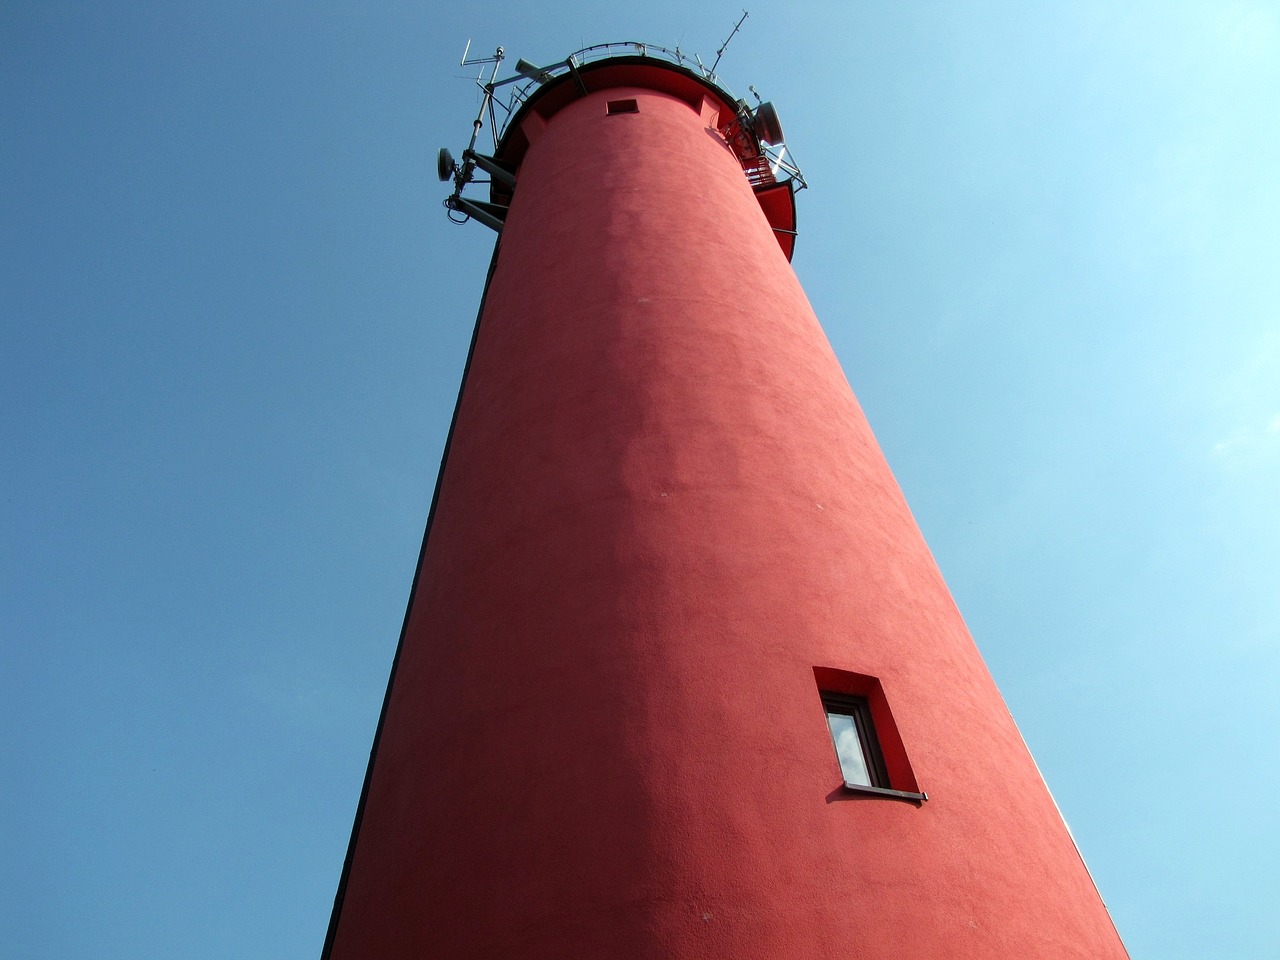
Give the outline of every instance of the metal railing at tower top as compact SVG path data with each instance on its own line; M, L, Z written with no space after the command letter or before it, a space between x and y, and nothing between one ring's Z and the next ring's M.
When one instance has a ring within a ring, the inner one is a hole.
M543 67L533 67L522 60L517 60L517 71L525 82L513 84L505 101L497 97L493 99L494 106L502 110L502 116L493 114L494 149L505 134L506 126L522 104L541 86L555 77L574 72L581 66L602 60L636 56L668 62L700 77L720 90L730 104L737 103L740 113L752 111L747 101L735 95L711 68L706 66L697 54L687 54L678 47L672 49L659 45L633 41L621 41L591 45L573 52L565 60ZM804 189L807 185L799 168L789 157L785 144L774 145L762 144L770 166L776 172L783 171L796 182L796 189ZM759 103L760 98L752 85L750 90ZM486 85L481 77L476 80L482 88ZM521 65L529 69L528 73L521 72Z

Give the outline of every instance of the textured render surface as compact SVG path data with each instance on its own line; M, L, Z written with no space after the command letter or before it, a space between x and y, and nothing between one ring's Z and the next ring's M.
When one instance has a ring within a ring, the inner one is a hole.
M1117 958L1125 955L1104 908L949 595L829 346L738 165L693 106L666 94L626 87L569 103L535 137L524 159L461 404L333 947L334 958L818 958ZM815 667L878 678L923 804L845 796L818 695ZM640 112L607 116L607 100L636 98Z

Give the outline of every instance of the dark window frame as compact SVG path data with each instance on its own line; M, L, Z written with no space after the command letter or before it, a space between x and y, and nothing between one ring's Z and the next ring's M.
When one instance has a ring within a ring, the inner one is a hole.
M928 799L927 794L893 789L879 738L876 732L870 703L867 697L821 689L820 695L827 727L845 791L851 793L907 800L918 805ZM850 717L857 734L871 785L850 783L845 779L828 718L833 715Z

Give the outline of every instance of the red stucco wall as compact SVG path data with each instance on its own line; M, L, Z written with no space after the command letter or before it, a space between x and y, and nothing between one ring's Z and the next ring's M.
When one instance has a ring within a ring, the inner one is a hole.
M1120 958L1125 954L1099 898L955 607L833 354L736 161L690 103L636 86L574 99L550 119L525 154L463 395L334 940L333 958L948 958ZM815 683L815 667L877 678L923 804L845 795ZM606 116L606 100L636 98L639 113Z

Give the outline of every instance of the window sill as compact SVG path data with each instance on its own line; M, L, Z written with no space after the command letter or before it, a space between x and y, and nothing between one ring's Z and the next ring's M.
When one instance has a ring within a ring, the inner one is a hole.
M919 806L929 799L927 794L895 790L881 787L852 784L845 782L843 786L843 791L848 794L883 797L887 799L895 799L907 801Z

